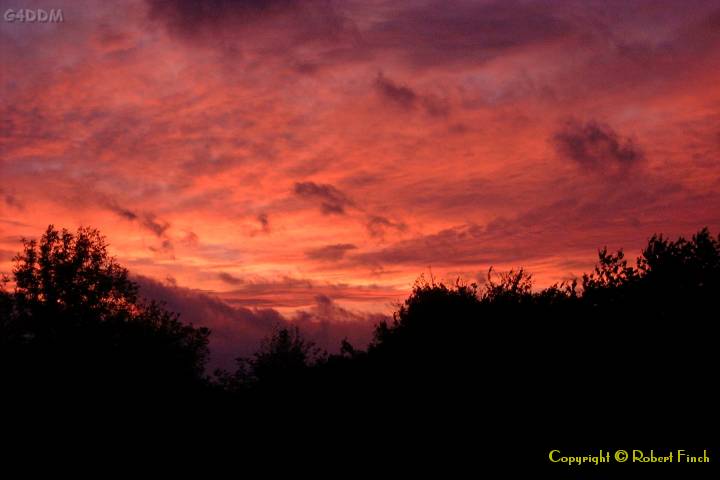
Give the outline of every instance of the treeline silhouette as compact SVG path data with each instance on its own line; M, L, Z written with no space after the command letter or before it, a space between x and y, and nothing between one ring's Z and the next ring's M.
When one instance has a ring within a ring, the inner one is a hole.
M187 324L155 302L142 300L127 271L108 255L106 240L96 230L82 228L73 234L50 226L39 241L25 241L12 273L0 291L0 382L5 398L60 398L85 405L102 401L146 402L164 400L166 409L179 402L195 410L210 407L211 415L239 418L258 417L260 411L282 418L295 415L339 420L350 433L393 425L398 429L458 427L467 434L517 438L580 435L633 428L640 432L708 427L717 407L718 319L720 296L720 239L704 229L688 240L653 236L635 262L629 262L622 252L601 251L594 271L576 280L534 291L531 276L522 269L499 274L491 270L483 286L457 281L453 286L421 278L390 321L376 325L372 343L364 350L343 341L339 354L327 354L303 338L296 328L278 328L252 357L238 359L237 370L206 374L209 330Z

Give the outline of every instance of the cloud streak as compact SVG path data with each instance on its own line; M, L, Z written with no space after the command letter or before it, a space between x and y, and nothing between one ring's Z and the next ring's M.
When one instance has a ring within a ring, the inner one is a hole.
M622 137L609 126L593 121L582 123L576 120L569 120L564 124L563 128L554 134L552 139L559 154L584 168L602 171L616 171L631 167L644 159L644 153L632 138Z
M349 252L358 248L355 244L335 244L333 245L329 245L315 249L309 250L306 254L308 258L323 261L337 261L342 259Z

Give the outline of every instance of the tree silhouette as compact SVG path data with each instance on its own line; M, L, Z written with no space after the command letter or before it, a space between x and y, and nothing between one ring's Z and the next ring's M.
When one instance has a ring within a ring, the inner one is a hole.
M296 386L301 381L309 368L324 360L324 352L312 342L304 339L297 326L277 327L272 333L262 340L260 347L251 357L241 357L236 359L237 369L233 374L217 370L216 375L225 388L237 392L251 387L271 390Z
M176 314L167 311L159 304L138 299L138 286L129 279L127 270L121 267L108 253L106 240L95 230L81 227L76 234L50 226L39 241L24 241L24 251L16 256L13 273L14 289L0 296L3 334L2 374L8 386L15 387L16 393L38 389L75 394L86 392L131 395L139 393L197 390L203 384L209 331L181 323Z

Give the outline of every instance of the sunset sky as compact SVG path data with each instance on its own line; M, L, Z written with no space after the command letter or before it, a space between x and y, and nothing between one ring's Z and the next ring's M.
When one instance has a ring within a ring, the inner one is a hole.
M114 255L152 292L167 299L195 322L209 324L229 346L240 337L256 339L270 322L291 319L322 327L332 341L391 312L419 275L481 282L492 265L499 271L522 266L534 273L539 287L590 271L599 247L622 248L634 257L651 234L689 235L707 225L715 234L720 227L720 4L714 0L589 1L217 0L48 1L0 0L1 9L62 9L63 23L0 22L0 272L9 273L22 237L38 237L49 223L74 230L81 225L94 226L107 236Z

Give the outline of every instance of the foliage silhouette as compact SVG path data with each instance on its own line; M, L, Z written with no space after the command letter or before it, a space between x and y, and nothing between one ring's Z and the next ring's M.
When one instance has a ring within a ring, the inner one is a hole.
M24 241L24 251L16 256L13 274L14 288L0 297L2 357L0 374L9 392L25 396L43 393L76 397L158 395L195 392L203 388L209 330L180 323L177 315L167 311L159 304L138 299L138 286L128 278L128 272L109 256L106 240L95 230L81 227L75 234L50 226L39 241Z
M262 341L259 350L254 353L252 357L242 357L235 359L239 368L232 374L219 370L215 374L223 388L229 391L246 391L254 387L266 389L282 388L287 389L288 386L297 384L308 369L324 359L324 352L312 342L305 340L301 335L298 326L276 327L274 331Z

